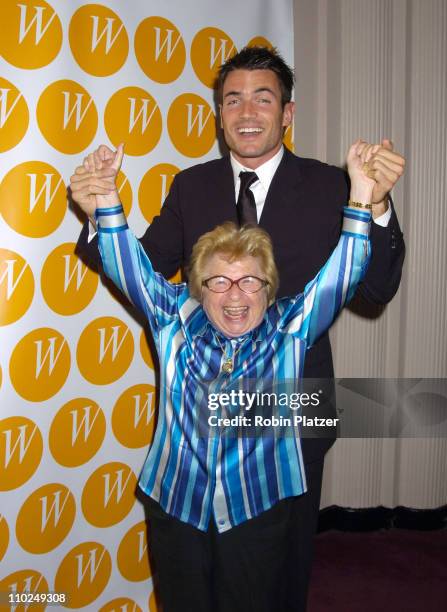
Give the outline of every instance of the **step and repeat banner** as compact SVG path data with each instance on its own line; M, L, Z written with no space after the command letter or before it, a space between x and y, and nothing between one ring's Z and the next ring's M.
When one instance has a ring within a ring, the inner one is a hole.
M120 193L132 228L139 236L159 211L177 171L220 155L216 132L216 105L213 83L218 65L246 44L276 45L289 63L293 62L292 0L168 0L105 0L99 3L61 0L2 0L0 10L0 592L0 610L28 610L27 592L35 594L34 610L43 610L50 602L58 608L132 611L157 609L153 591L154 577L148 561L144 514L134 495L138 476L153 432L156 393L152 359L143 328L125 302L107 289L98 275L73 254L84 218L66 201L69 178L86 154L103 142L113 147L125 141L125 159L119 178ZM293 132L289 129L285 141L293 149Z

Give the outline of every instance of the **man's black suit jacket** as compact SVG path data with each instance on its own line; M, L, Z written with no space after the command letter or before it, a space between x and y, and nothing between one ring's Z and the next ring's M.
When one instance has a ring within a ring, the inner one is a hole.
M276 263L280 274L279 297L296 294L304 289L305 284L313 278L324 264L338 241L340 235L342 208L348 201L349 189L347 174L340 169L311 159L299 158L286 149L284 155L271 183L259 224L272 238ZM233 174L229 156L194 166L177 174L162 209L140 240L154 267L168 278L189 261L193 245L201 235L227 220L237 222ZM399 286L405 250L403 238L394 209L387 229L372 223L372 258L367 274L358 290L369 301L382 305L391 300ZM308 378L333 379L333 366L329 339L326 333L306 356L304 376ZM305 463L321 458L333 441L334 434L322 439L303 439L303 450ZM99 259L96 239L87 244L87 223L79 240L78 251L97 263ZM328 402L319 407L318 416L335 416L334 403Z

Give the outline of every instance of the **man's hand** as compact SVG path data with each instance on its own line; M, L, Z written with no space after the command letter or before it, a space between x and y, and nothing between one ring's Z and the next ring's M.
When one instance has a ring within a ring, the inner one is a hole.
M350 146L347 156L347 167L351 183L350 200L364 204L370 204L375 184L375 180L369 176L368 169L368 165L372 160L376 152L380 149L380 145L372 145L362 140L358 140Z
M119 196L116 185L116 178L122 163L124 151L123 144L120 144L115 152L105 145L102 145L84 159L82 166L78 166L70 179L70 186L72 198L92 220L97 207L103 207L114 206L120 202Z
M375 184L372 196L372 203L375 205L372 211L378 211L381 204L384 212L387 210L387 199L388 195L404 172L405 160L403 156L393 150L393 143L388 139L383 139L380 148L376 151L368 162L368 177L375 179Z

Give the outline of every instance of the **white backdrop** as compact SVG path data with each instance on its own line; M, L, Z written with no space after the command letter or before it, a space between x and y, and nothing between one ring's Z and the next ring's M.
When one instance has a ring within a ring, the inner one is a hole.
M234 0L106 1L95 4L74 0L3 0L1 4L0 61L0 586L0 592L67 592L69 607L93 610L155 610L142 510L134 496L135 485L152 434L154 406L154 377L151 359L141 326L72 252L81 228L81 219L67 207L66 190L70 175L88 151L102 143L126 142L126 155L121 176L121 193L131 226L139 235L157 212L176 171L218 155L212 82L217 66L231 53L253 40L276 45L290 64L293 57L292 0ZM293 147L291 129L285 139ZM15 609L3 603L0 610Z

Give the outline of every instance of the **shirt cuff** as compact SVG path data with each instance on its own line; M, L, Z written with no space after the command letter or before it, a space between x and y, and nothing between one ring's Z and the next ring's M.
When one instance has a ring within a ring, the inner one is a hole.
M88 235L87 240L88 244L90 243L97 234L97 230L93 223L91 219L89 217L88 224Z
M118 206L103 208L96 208L95 217L99 234L100 233L112 233L122 231L128 229L127 221L123 209L122 205L116 205Z
M390 203L388 203L388 207L387 211L378 217L374 219L373 218L374 223L383 227L387 227L389 222L391 218L392 212Z
M342 233L347 235L368 237L370 228L371 212L367 209L356 209L345 206L343 210L344 214L343 218Z

